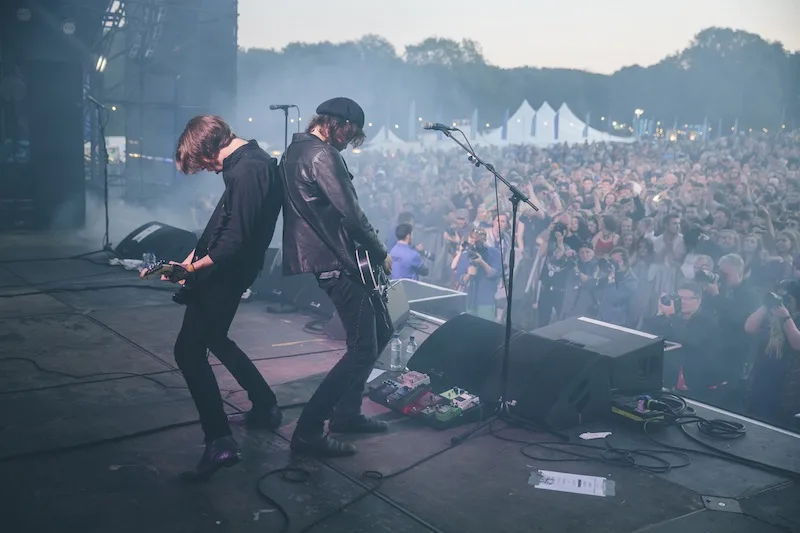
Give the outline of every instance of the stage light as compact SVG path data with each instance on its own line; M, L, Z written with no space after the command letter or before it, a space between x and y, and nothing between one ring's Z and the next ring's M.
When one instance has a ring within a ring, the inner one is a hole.
M23 7L17 9L16 13L17 19L23 22L27 22L30 21L31 17L31 13L30 9Z
M372 127L373 125L372 121L371 123L370 121L367 125L368 127Z
M117 109L118 108L114 105L112 105L111 108L112 111L116 111Z
M64 34L68 35L72 35L75 33L76 29L76 25L73 21L68 19L63 22L62 23L61 27Z
M248 117L248 122L253 122L253 118L251 116L249 119Z

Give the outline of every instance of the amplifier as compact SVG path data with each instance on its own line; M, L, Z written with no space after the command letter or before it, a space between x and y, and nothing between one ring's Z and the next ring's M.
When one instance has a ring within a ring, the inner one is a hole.
M664 355L664 339L658 336L584 317L575 317L551 324L533 331L532 335L588 350L611 360L611 389L617 393L636 394L658 393L662 390Z

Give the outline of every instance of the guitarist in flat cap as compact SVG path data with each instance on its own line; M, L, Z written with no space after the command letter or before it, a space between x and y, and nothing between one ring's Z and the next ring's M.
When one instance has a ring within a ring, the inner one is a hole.
M391 259L373 227L360 207L350 173L340 153L349 145L356 147L364 142L365 113L356 102L347 98L335 98L320 104L306 131L294 135L281 163L284 182L284 203L283 270L285 275L313 273L334 304L346 332L347 351L323 381L301 414L291 442L292 451L318 457L349 456L357 451L353 445L324 434L324 424L328 419L330 433L378 433L388 431L386 423L368 418L361 414L362 393L367 379L379 355L390 339L394 328L374 276L391 273ZM372 263L363 269L360 252Z

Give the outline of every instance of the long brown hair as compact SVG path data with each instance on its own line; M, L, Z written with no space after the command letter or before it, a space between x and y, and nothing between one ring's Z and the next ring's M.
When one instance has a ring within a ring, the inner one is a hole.
M356 123L343 119L329 115L315 115L311 120L307 128L307 133L311 133L317 126L325 134L332 143L342 146L346 146L349 144L356 148L362 145L366 139L366 136L361 128Z
M216 162L221 150L229 145L236 138L230 127L220 116L208 115L201 115L193 118L188 122L178 141L175 156L176 167L184 174L193 174L208 168Z

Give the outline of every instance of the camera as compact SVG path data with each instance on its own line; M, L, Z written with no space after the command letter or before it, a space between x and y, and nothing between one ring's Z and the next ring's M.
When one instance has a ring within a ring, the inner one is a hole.
M418 252L422 258L432 261L435 261L435 254L428 251L429 250L422 249L424 250L419 251L418 249Z
M464 241L461 246L462 250L468 253L468 255L470 262L474 263L481 259L484 254L486 247L484 243L480 241L471 246L467 241Z
M660 298L660 304L666 307L673 306L676 314L680 314L681 310L681 306L682 298L677 294L672 294L668 295L665 295Z
M695 280L700 283L704 283L713 284L719 282L719 274L710 271L699 269L695 271Z
M604 257L597 260L597 264L599 271L600 277L607 277L616 270L616 265L612 261Z
M786 293L782 292L778 293L774 292L768 292L765 296L763 301L763 305L768 309L773 309L782 306L786 306L788 298Z

